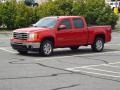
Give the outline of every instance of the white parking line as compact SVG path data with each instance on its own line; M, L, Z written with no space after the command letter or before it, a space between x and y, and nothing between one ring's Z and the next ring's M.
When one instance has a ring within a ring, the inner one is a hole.
M83 66L79 67L67 68L69 70L77 69L82 68L87 68L91 67L104 66L111 65L111 66L115 64L119 64L120 62L116 62L114 63L104 64L92 65Z
M6 52L13 53L17 53L15 52L2 47L0 47L0 50L2 50Z
M104 52L96 53L84 54L86 53L77 55L66 56L62 56L52 57L47 57L40 59L42 58L38 59L34 59L38 61L48 60L52 60L61 59L73 57L78 57L82 56L80 57L85 56L91 56L98 55L111 54L112 53L113 54L114 53L120 55L120 51L111 51L109 52Z
M111 38L120 38L120 37L114 37L114 36Z
M120 74L120 72L116 72L107 70L100 69L92 68L82 68L84 69L88 70L86 69L92 70L105 72L114 73Z
M106 65L104 66L116 68L120 69L120 66L114 65Z
M73 70L76 72L81 72L91 74L103 76L112 77L116 78L120 78L120 76L107 74L99 73L93 72L82 70Z
M66 70L69 70L75 72L81 72L85 73L98 75L102 76L115 77L120 78L120 72L116 72L108 70L100 69L95 68L98 66L106 66L116 68L120 68L120 66L116 66L116 64L120 64L120 62L116 62L114 63L105 64L91 65L85 66L70 68L66 68ZM113 73L115 74L119 74L117 75L112 75ZM108 74L105 73L110 73ZM83 69L85 70L82 70ZM87 70L87 71L86 72L86 70ZM88 72L88 70L89 70L89 71Z
M105 46L120 46L120 44L114 44L110 43L112 44L105 44Z

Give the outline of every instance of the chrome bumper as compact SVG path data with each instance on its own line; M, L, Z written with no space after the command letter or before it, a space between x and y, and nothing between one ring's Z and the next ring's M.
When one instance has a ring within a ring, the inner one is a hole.
M29 42L31 43L27 42L23 42L21 43L15 42L11 42L11 45L13 49L18 50L24 50L22 51L27 50L31 50L29 51L33 50L32 51L36 49L37 51L40 47L40 43L33 43Z

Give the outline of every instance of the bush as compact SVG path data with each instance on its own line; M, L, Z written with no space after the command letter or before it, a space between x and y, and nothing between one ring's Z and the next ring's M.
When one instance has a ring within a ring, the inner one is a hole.
M101 11L99 16L96 21L96 24L99 25L111 25L112 27L113 29L117 23L118 17L119 16L117 16L113 13L111 13L111 9L107 7L104 7L106 8L102 11Z
M2 15L0 14L0 27L2 24ZM1 12L2 10L1 11L2 7L2 4L0 2L0 13L3 13Z
M10 29L12 29L12 28L14 25L14 21L15 11L16 13L14 6L15 8L15 4L12 3L14 2L9 3L11 2L7 2L3 4L2 8L2 12L1 17L2 15L2 20L3 24L8 25L6 26Z
M85 17L88 24L91 25L111 25L113 29L114 27L115 26L118 19L118 16L114 14L110 8L110 7L105 6L105 4L104 0L78 0L72 1L74 0L64 0L66 1L60 0L56 0L53 2L50 0L49 1L43 4L39 7L39 15L41 15L41 17L48 16L54 16L69 15L75 15L79 16L81 15Z
M31 25L29 24L35 23L38 19L40 17L37 17L36 10L36 8L29 7L27 6L22 2L18 2L18 4L16 1L10 0L12 1L8 1L2 5L2 9L0 9L1 14L0 12L0 18L2 17L1 21L0 22L3 22L1 23L7 25L7 28L11 30L17 28L25 27Z
M0 3L0 25L3 24L7 25L8 29L12 29L24 27L28 26L34 23L39 19L46 16L53 16L70 15L77 15L77 16L81 15L85 17L88 24L93 25L110 25L114 28L115 25L118 18L118 16L114 14L110 8L105 6L104 0L70 0L57 0L53 1L51 0L47 0L49 1L42 4L37 7L30 7L25 5L24 2L17 2L16 4L16 0L10 0L5 3Z
M114 28L118 19L118 16L114 14L110 8L110 7L105 6L104 0L99 0L99 3L98 0L86 0L86 2L84 1L75 2L73 5L74 5L73 10L73 15L81 15L85 17L88 24L91 25L111 25L112 27L113 28Z

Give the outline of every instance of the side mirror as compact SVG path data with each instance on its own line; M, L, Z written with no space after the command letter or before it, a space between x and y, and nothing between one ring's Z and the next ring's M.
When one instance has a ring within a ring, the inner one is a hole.
M58 29L61 30L66 29L66 25L60 25Z

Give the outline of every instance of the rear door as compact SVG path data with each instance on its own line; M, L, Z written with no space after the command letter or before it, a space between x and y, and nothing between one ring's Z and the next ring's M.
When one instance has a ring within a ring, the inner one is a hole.
M74 34L72 36L74 40L74 44L77 45L82 45L87 44L88 37L88 33L87 28L85 24L85 20L84 22L83 19L79 18L72 18L72 21L74 30Z
M73 36L72 28L71 19L69 18L64 18L66 19L62 19L60 22L58 28L60 25L64 25L67 27L65 29L57 30L56 35L56 46L60 47L71 46L73 43L73 39L72 34Z

